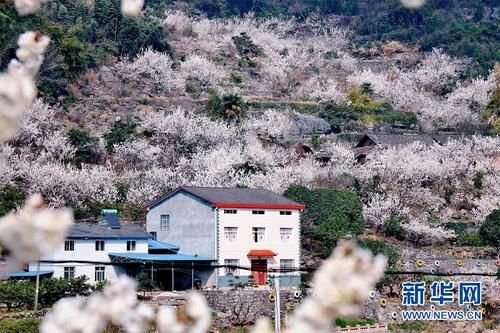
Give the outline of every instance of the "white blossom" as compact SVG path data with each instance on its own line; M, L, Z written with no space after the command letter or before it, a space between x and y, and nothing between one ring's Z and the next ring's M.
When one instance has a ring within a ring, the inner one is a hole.
M312 295L306 298L302 304L295 310L290 319L290 328L286 330L287 333L296 332L306 333L313 332L318 333L331 331L332 319L359 315L363 307L363 302L368 298L369 292L383 276L387 264L386 259L382 256L373 257L369 251L357 247L351 242L342 241L337 247L329 258L325 260L314 276L312 284Z
M138 16L141 12L144 5L144 0L121 0L121 11L124 16Z
M264 137L277 138L287 138L291 128L290 111L286 110L284 111L270 110L265 111L260 117L251 117L245 121L245 125L248 130L258 134L259 135Z
M32 14L33 13L40 9L42 1L40 0L15 0L14 3L19 14L22 15Z
M202 86L207 87L211 87L223 82L221 81L227 77L224 68L215 64L204 56L194 54L187 57L185 61L181 63L180 68L180 74L184 80L196 80L200 82Z
M29 31L20 35L17 42L18 48L16 51L16 55L17 59L14 59L9 63L8 72L14 75L18 74L19 75L24 74L33 77L37 74L44 58L43 55L50 42L50 38L42 35L38 32Z
M9 261L10 269L19 269L22 265L33 261L37 261L43 256L51 253L64 239L67 231L72 221L72 213L68 210L61 210L57 211L48 209L42 207L42 199L40 195L35 195L28 198L25 206L17 213L12 213L0 219L0 243L4 248L8 249L10 254Z
M10 139L16 133L22 119L23 113L32 103L36 96L36 88L32 79L24 75L16 76L6 73L8 74L0 74L0 142Z
M417 9L421 7L425 4L426 1L424 0L401 0L401 3L406 7L413 9Z
M120 75L132 81L143 80L149 80L156 85L167 91L171 91L183 86L183 82L172 68L173 62L168 54L156 51L149 48L138 55L136 57L132 62L125 60L120 61L116 66Z
M38 71L43 60L43 55L50 41L49 37L43 36L37 32L25 32L18 39L18 48L16 52L17 59L11 60L7 72L0 74L0 142L10 139L16 133L24 111L29 107L36 97L36 87L33 78Z

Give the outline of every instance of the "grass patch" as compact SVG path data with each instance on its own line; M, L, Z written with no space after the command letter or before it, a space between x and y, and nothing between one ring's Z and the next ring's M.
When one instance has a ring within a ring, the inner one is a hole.
M337 327L344 328L348 326L352 327L360 325L361 326L371 325L375 324L375 320L368 318L361 319L357 318L346 319L338 318L336 319L335 320L335 326Z
M38 319L16 319L9 318L0 320L0 333L39 333L39 326L42 320Z
M293 103L277 102L271 102L273 101L265 102L250 101L246 103L250 107L257 109L290 109L299 113L311 114L318 115L324 109L320 105L312 104Z

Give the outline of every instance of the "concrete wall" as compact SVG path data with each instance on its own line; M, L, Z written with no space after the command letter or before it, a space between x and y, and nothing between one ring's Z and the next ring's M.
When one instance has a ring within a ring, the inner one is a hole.
M95 251L95 240L74 239L74 251L64 251L64 243L62 243L56 251L51 255L44 258L44 260L63 261L69 260L88 261L110 262L109 253L116 253L127 252L127 240L104 240L105 244L104 251ZM53 277L64 277L64 267L71 266L75 266L75 276L86 275L91 283L95 283L95 266L103 266L94 264L78 263L67 262L69 263L51 264L40 264L40 270L47 270L54 271ZM117 276L126 272L125 268L118 266L105 266L105 276L106 280L115 280ZM136 240L136 250L132 252L148 253L148 245L147 240ZM36 264L30 264L29 270L36 270Z
M146 228L148 232L157 232L157 241L162 241L181 246L179 252L213 258L216 258L216 235L215 211L209 204L187 193L179 192L158 205L150 209L146 216ZM168 231L160 230L160 216L165 214L170 215L170 226ZM206 284L210 286L215 284L215 272L207 280Z
M298 267L300 263L300 210L290 210L292 215L280 215L280 209L265 209L263 215L258 215L252 214L252 209L236 209L237 214L225 214L223 209L221 208L218 215L219 219L218 233L219 243L219 264L223 265L225 259L235 259L239 260L239 266L251 267L251 259L247 255L250 250L259 249L264 249L271 250L278 255L268 259L268 268L280 269L280 259L294 259L294 267ZM252 227L265 227L265 240L262 242L254 242L252 235ZM224 234L224 227L237 227L237 242L232 242L227 241ZM287 242L282 242L280 235L280 228L292 228L292 234L291 239ZM239 270L235 275L247 276L252 273L248 270ZM225 276L225 270L219 268L219 276ZM286 273L287 276L293 273Z
M210 205L191 195L180 192L149 210L146 216L147 223L146 228L148 232L157 232L157 240L172 243L180 246L180 252L189 254L209 257L214 258L216 254L215 251L215 215L214 211ZM170 215L170 228L168 231L160 230L160 216L165 214Z
M221 288L234 287L240 285L244 285L248 284L249 280L249 275L240 275L238 276L218 276L217 280L218 282L218 287ZM301 276L297 274L290 274L286 275L282 275L278 277L280 282L280 288L291 288L295 287L296 288L300 286L301 280ZM273 273L269 274L269 279L272 279Z

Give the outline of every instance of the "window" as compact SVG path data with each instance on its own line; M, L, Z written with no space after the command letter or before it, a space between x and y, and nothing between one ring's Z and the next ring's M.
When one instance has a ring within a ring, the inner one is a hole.
M224 233L225 239L229 242L236 242L237 240L237 232L238 228L236 227L224 227Z
M280 238L282 243L286 243L289 242L292 236L292 228L280 228Z
M150 234L152 237L152 239L156 241L157 239L157 232L150 232Z
M224 260L225 270L225 275L228 276L237 276L238 274L238 269L235 267L226 267L229 266L239 266L239 260L237 259L226 259Z
M105 244L104 240L96 240L95 243L95 250L98 251L104 251L105 247Z
M127 251L135 251L136 249L136 241L127 241Z
M67 279L73 279L75 275L75 267L73 266L69 267L64 267L64 278Z
M96 266L95 269L95 281L97 282L106 280L105 279L105 266Z
M254 242L264 242L265 240L265 228L261 227L253 227L252 230L252 234Z
M167 215L161 215L160 224L160 230L163 230L168 231L170 227L170 217L167 213Z
M237 214L237 210L233 209L225 209L224 212L224 214Z
M280 215L290 215L293 213L290 211L280 211Z
M265 211L263 210L254 210L253 209L252 214L257 215L264 215L265 213Z
M284 274L289 274L294 267L294 260L292 259L280 259L280 269L283 275Z
M72 240L66 240L64 244L64 251L74 251L74 241Z

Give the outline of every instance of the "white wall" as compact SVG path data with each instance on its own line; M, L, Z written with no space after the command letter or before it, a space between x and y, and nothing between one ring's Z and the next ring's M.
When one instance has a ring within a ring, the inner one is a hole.
M95 240L74 239L74 251L64 251L64 243L60 245L58 249L51 255L44 258L43 260L63 261L70 260L86 261L111 262L108 253L120 253L127 252L127 240L104 240L105 244L104 251L95 251ZM64 266L75 266L75 277L82 275L86 275L91 283L95 283L95 266L103 266L98 264L77 263L67 262L69 263L51 264L40 264L40 270L47 270L54 271L53 277L64 277ZM111 266L105 266L105 276L106 280L115 280L119 274L125 273L125 268L118 266ZM131 252L148 253L148 243L146 239L136 240L136 250ZM36 264L30 264L29 271L36 270Z
M250 258L246 256L250 250L257 249L264 249L273 251L278 254L273 258L268 260L268 268L280 268L280 259L293 259L295 268L300 265L300 210L291 210L292 215L280 215L280 209L265 209L265 215L255 215L251 212L258 209L240 209L236 208L238 214L225 214L223 208L219 208L219 212L218 244L219 250L218 264L224 264L224 259L238 259L240 266L251 266ZM237 242L228 242L224 235L224 227L238 227ZM252 232L253 227L265 227L265 242L254 242ZM281 242L280 232L280 228L292 228L292 238L286 243ZM251 275L250 271L239 270L238 275ZM220 269L219 275L225 275L224 269Z

